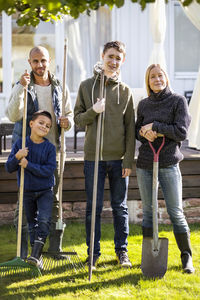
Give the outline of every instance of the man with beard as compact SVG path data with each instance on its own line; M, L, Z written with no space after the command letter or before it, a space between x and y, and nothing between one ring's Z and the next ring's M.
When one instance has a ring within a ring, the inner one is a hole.
M28 61L32 70L30 74L26 71L15 85L12 90L11 96L6 110L6 114L10 121L15 122L12 139L12 143L15 143L17 139L22 136L22 130L24 103L23 99L24 95L24 88L27 88L27 124L26 135L30 135L30 130L29 123L32 117L33 113L39 110L46 110L52 115L52 127L46 138L56 146L57 160L58 162L58 156L60 145L59 139L61 131L61 127L66 130L70 129L73 123L73 116L69 92L66 92L66 97L65 114L61 116L62 98L62 88L59 81L49 70L51 60L47 49L41 46L36 46L30 50ZM49 238L49 246L48 253L57 253L62 252L62 239L64 230L56 230L56 224L58 217L59 208L58 191L59 180L58 176L59 172L59 166L57 162L57 168L55 172L54 200L52 214L52 221ZM27 224L24 216L23 218L22 231L21 258L26 258L28 254L28 239ZM17 227L18 221L18 204L17 206L14 223ZM58 259L63 257L58 255Z

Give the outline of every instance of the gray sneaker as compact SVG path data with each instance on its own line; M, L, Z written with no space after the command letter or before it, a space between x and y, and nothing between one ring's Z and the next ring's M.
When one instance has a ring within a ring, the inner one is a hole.
M127 252L122 250L123 251L119 251L116 253L118 262L121 266L127 268L125 267L130 267L131 269L132 265L128 257L128 256Z
M93 261L92 270L96 270L96 267L98 262L99 256L97 255L93 255ZM89 267L89 255L86 260L86 263Z

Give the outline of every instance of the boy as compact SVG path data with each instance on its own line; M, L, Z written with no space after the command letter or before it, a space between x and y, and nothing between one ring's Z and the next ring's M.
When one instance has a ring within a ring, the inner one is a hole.
M98 172L97 203L96 210L95 236L94 245L93 270L100 255L101 219L101 214L103 206L103 197L105 178L107 174L109 179L111 199L111 205L113 213L115 236L114 235L115 250L119 264L124 267L132 267L127 254L127 239L129 231L128 218L127 196L128 188L128 177L131 172L134 156L135 141L134 136L134 119L133 98L132 93L130 88L119 80L120 69L125 59L125 48L124 44L118 41L105 43L102 55L102 64L97 64L94 69L94 76L82 82L80 86L74 110L74 122L81 128L86 128L86 135L84 149L84 166L85 182L87 198L86 219L86 240L89 255L92 207L95 154L97 119L98 114L103 113L103 120L101 126L101 134L100 157ZM100 87L100 75L102 71L105 75L104 98L98 100Z
M34 113L30 122L31 134L26 137L26 147L21 150L22 143L22 139L18 139L14 144L11 152L6 163L6 168L8 172L18 171L18 186L20 186L20 167L24 167L24 197L23 201L28 224L30 238L30 242L32 249L31 256L26 260L31 264L38 266L40 265L39 259L45 242L48 235L51 222L52 207L53 201L54 172L56 168L56 151L55 146L44 137L49 133L52 123L51 113L41 110Z

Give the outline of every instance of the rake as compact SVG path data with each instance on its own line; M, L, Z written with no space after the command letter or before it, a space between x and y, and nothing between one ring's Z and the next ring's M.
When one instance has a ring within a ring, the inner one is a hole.
M53 272L59 268L63 270L72 269L76 271L80 269L85 269L85 268L78 256L77 252L73 250L74 251L54 253L42 252L43 259L42 266L42 270L47 271ZM59 201L59 215L58 220L56 224L56 230L63 230L66 226L62 218L62 198L63 180L64 164L65 160L64 137L65 139L64 132L64 128L61 127L61 144L59 164L60 165L59 180L59 187L58 191ZM66 68L67 46L67 41L65 38L64 49L64 55L63 74L63 78L62 101L62 116L66 115L65 114L66 88L65 81L66 83ZM59 256L62 256L62 259L58 259Z
M25 168L21 167L20 186L19 207L18 229L17 236L17 255L14 259L0 264L0 272L1 276L14 275L14 274L21 275L25 275L30 274L33 276L37 276L42 275L40 269L35 266L30 265L23 260L22 260L20 256L21 252L21 244L22 222L23 201L24 183L24 169ZM25 148L26 130L27 100L27 88L24 88L24 104L23 121L22 142L22 148Z

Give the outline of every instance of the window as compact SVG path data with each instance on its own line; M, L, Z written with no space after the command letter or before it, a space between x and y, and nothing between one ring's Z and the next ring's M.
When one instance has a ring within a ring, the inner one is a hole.
M48 50L52 59L52 62L50 66L50 70L55 73L55 25L50 23L40 22L37 28L30 26L18 26L16 22L16 16L13 16L12 19L12 84L19 80L26 68L30 72L30 68L27 60L28 60L29 51L35 46L40 45L46 47Z
M180 4L176 3L174 5L174 26L175 30L174 34L175 56L175 67L174 65L176 75L180 75L184 73L189 74L187 75L198 72L198 69L200 61L200 32L191 22L187 17L184 12Z
M2 53L2 14L0 14L0 93L4 92L3 91L3 67L2 60L3 62Z
M92 76L93 72L93 67L96 62L100 60L100 54L103 48L103 45L111 39L111 12L107 7L103 7L96 11L92 11L90 16L83 14L77 19L74 19L68 16L65 19L65 34L68 39L68 58L67 63L68 67L67 74L67 83L71 92L77 92L80 82L88 77Z

